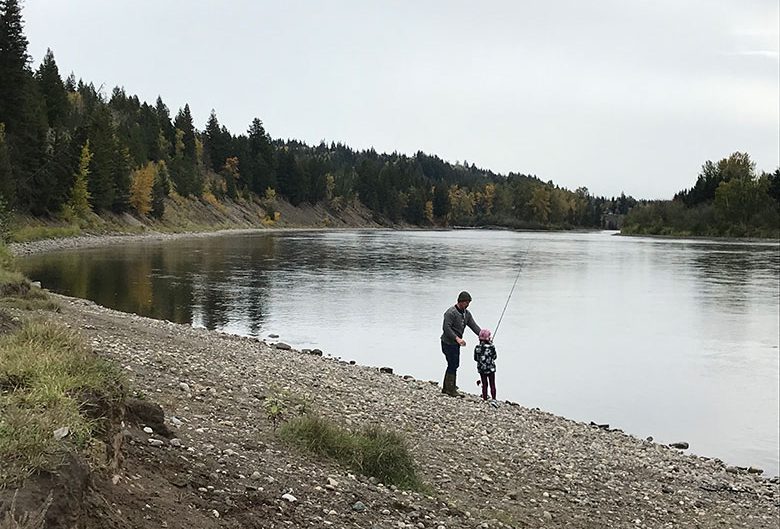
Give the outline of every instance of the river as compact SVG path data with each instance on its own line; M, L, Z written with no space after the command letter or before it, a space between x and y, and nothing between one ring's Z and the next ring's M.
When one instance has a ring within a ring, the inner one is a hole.
M489 230L416 231L356 230L271 232L133 243L117 247L55 252L18 259L23 272L52 291L88 299L119 310L264 339L273 334L297 348L320 348L328 354L367 365L392 367L396 373L440 381L446 364L439 348L442 314L462 289L474 296L470 309L480 325L494 330L505 304L506 311L496 336L498 397L586 422L606 423L642 438L652 436L658 442L688 441L694 454L720 458L730 464L761 467L770 475L778 475L780 416L780 246L775 242L735 242L614 236L613 232L542 233ZM464 390L477 393L475 364L470 356L477 337L467 333L457 384ZM506 304L514 279L517 287Z

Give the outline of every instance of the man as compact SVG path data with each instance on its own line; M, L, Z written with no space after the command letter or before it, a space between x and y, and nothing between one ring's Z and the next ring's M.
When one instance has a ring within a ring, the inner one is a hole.
M481 329L474 320L471 314L467 309L472 299L468 292L464 291L458 295L457 303L445 311L443 318L443 333L441 337L441 347L447 361L447 368L445 373L442 392L450 396L457 396L456 375L459 365L460 347L467 345L462 335L467 325L477 336Z

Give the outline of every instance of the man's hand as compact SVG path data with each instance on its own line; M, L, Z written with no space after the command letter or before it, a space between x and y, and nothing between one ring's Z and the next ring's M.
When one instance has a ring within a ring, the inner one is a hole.
M456 342L461 346L465 346L466 344L465 340L461 338L457 337L456 338Z

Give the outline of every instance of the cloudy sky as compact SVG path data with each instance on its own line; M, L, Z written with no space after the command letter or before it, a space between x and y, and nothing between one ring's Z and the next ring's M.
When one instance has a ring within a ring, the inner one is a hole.
M553 0L547 1L361 0L296 1L212 0L24 0L22 9L35 68L50 47L64 76L71 72L109 93L116 84L152 104L159 93L174 113L187 102L201 130L212 108L232 133L245 132L253 117L261 118L272 137L300 139L309 143L341 141L353 147L410 153L422 150L453 162L462 160L502 173L513 171L533 174L571 189L585 185L593 194L611 196L623 191L638 198L671 198L674 193L693 184L703 162L722 158L737 150L750 152L759 170L773 171L780 162L780 63L778 57L780 12L778 0Z

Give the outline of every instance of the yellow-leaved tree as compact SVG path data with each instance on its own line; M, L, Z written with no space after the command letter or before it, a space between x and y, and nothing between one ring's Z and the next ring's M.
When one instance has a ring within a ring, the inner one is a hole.
M88 176L90 172L89 166L92 158L92 154L89 147L89 140L87 140L82 148L79 161L79 169L75 176L70 198L65 207L65 217L73 217L77 219L87 220L92 210L89 201L91 197L88 188Z
M152 192L155 180L157 176L157 165L153 162L148 162L147 164L133 171L130 192L130 203L139 215L146 215L152 210Z

